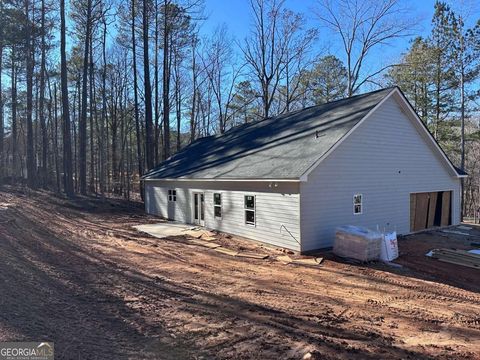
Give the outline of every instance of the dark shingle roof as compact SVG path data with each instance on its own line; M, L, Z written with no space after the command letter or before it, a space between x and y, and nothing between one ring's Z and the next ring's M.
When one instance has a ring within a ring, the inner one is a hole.
M235 127L223 134L211 136L197 140L147 173L144 179L298 179L320 158L345 135L372 109L394 89L388 88L274 117Z

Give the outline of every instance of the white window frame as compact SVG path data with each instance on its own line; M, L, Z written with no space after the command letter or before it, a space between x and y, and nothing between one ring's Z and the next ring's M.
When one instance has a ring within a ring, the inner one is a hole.
M251 226L256 226L256 195L244 195L244 221L246 225ZM253 196L253 200L254 204L253 209L249 208L246 207L246 197L248 196ZM246 213L247 215L247 211L249 211L253 212L254 216L254 220L253 223L249 222L247 222L247 218Z
M362 215L363 213L363 193L357 193L353 195L353 214L356 215ZM360 212L356 212L356 206L360 206ZM359 197L360 197L360 202L358 203L356 203L356 198Z
M168 202L176 202L176 196L177 198L176 190L177 189L168 189Z
M217 219L221 220L223 217L223 210L222 193L218 192L214 192L216 193L213 193L213 198L214 214L214 218ZM220 195L220 204L216 204L215 201L215 195L218 195L216 194ZM220 212L221 216L219 217L215 215L215 210L217 207L220 208Z

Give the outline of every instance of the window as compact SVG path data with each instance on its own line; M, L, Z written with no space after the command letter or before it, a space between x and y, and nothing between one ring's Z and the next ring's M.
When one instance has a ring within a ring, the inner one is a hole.
M171 202L175 202L176 200L176 190L173 190L169 189L168 192L168 201Z
M217 218L221 219L222 217L222 209L221 194L219 193L215 193L213 194L214 206L214 217Z
M245 217L245 223L249 225L255 225L255 196L251 195L245 195L244 197Z
M353 197L353 211L354 215L362 214L363 213L362 194L355 194Z

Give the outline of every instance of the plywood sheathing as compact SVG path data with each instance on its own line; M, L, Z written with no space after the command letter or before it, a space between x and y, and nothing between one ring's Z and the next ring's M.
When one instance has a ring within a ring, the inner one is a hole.
M419 194L414 194L416 199L415 213L414 224L414 231L422 230L426 228L428 211L429 199L429 193L417 193Z
M437 192L433 192L429 193L429 202L428 215L427 228L429 228L434 227L437 202L438 194Z
M441 226L446 226L450 225L450 210L451 192L445 192L443 193L442 206Z

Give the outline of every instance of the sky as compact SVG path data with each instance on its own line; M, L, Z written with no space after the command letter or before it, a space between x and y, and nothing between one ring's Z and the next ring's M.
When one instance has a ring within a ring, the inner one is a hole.
M249 34L249 30L252 24L252 18L249 0L204 0L205 5L204 14L205 19L201 25L200 32L206 37L210 37L218 26L225 24L230 36L240 43ZM435 0L400 0L400 6L409 8L412 16L418 20L418 25L412 31L413 36L397 39L389 45L377 47L370 54L366 62L366 68L373 71L385 65L396 63L400 60L401 55L407 51L410 40L417 36L428 36L431 29L431 20L433 15ZM316 18L315 9L318 9L318 0L285 0L285 7L296 12L304 13L307 21L305 27L317 28L319 32L319 38L312 52L323 55L332 54L344 60L340 39L325 28L321 27L320 21ZM445 0L454 10L463 12L468 14L467 27L472 25L474 21L480 19L480 0ZM112 40L116 33L115 27L113 25L109 30L109 36ZM73 41L67 36L67 46L71 47ZM73 26L70 18L66 26L71 30ZM8 73L4 73L4 82L8 81Z
M208 17L202 29L207 33L213 30L220 24L225 23L233 35L239 40L243 39L248 33L249 26L252 22L249 0L205 0L205 12ZM405 5L412 9L414 16L420 17L421 23L420 29L422 33L428 33L430 21L432 17L435 0L404 0ZM302 13L306 16L308 22L308 26L314 27L318 27L320 24L314 12L317 7L317 0L286 0L285 5L287 9ZM400 42L399 46L405 48L408 46L408 39ZM326 33L320 29L320 37Z
M410 40L419 35L428 36L431 29L430 25L434 10L435 0L403 0L400 5L409 9L413 18L417 19L418 25L411 32L416 35L397 39L389 45L377 47L369 56L366 66L371 69L377 69L386 64L395 63L399 60L402 54L408 49ZM241 42L249 34L249 27L252 23L251 13L248 0L205 0L205 13L208 17L200 30L206 35L211 34L220 24L226 24L231 35ZM340 45L340 39L326 29L321 27L320 21L316 18L315 11L318 6L317 0L286 0L285 5L288 9L305 14L307 22L306 26L319 29L319 40L315 46L344 60ZM466 9L470 19L473 21L480 18L480 3L475 0L458 0L454 2L446 0L454 10Z

